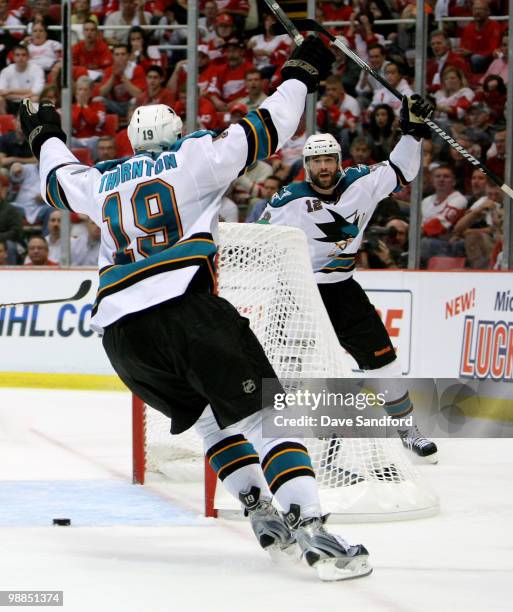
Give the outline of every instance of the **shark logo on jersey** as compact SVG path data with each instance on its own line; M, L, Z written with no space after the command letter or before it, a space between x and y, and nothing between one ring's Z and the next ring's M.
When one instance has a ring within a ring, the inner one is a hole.
M322 242L335 243L342 251L355 239L359 232L359 225L361 220L357 211L347 219L330 209L324 209L332 215L333 221L324 223L316 223L317 227L326 235L322 238L315 238L315 240ZM353 222L350 221L351 217L354 217Z

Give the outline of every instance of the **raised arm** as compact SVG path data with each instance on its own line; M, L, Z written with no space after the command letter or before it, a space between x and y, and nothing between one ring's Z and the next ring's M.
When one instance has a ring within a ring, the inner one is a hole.
M20 119L22 128L34 155L40 162L41 191L47 204L56 208L88 214L98 225L100 213L96 209L92 195L92 187L95 181L90 179L92 174L99 174L97 170L81 164L66 146L66 136L60 125L60 116L53 104L46 102L40 104L37 112L29 99L25 99L20 108Z
M309 36L294 52L282 69L283 82L272 96L268 97L257 110L251 112L238 123L229 127L225 132L213 140L209 162L214 169L220 184L226 181L230 182L248 166L257 161L268 158L286 142L295 133L303 112L307 93L311 93L317 90L319 83L329 72L334 56L319 38Z

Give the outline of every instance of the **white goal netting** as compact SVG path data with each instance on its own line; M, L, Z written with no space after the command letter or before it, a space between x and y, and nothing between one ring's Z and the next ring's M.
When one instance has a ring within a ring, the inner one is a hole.
M352 376L343 350L339 344L317 289L311 267L306 239L302 231L293 228L254 224L225 224L220 225L218 270L219 294L234 304L242 315L248 318L269 359L280 378L339 378ZM436 513L438 509L437 497L422 480L397 439L330 438L304 440L311 454L325 511L336 514L344 520L388 520L426 516ZM179 436L169 436L169 422L159 413L147 407L145 443L147 472L157 471L173 480L200 480L203 476L203 455L201 442L192 429Z

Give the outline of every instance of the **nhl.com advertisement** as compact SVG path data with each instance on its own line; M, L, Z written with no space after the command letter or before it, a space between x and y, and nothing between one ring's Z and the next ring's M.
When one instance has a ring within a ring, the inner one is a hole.
M398 354L403 375L413 378L430 377L484 379L513 383L513 273L452 272L358 271L355 276L378 311L391 337ZM98 273L91 269L54 270L0 269L0 303L17 302L25 300L58 298L73 295L82 281L88 278L94 282L91 290L82 300L51 305L0 307L0 372L40 372L100 374L111 375L113 371L104 354L99 335L90 329L90 319ZM348 357L356 376L359 375L356 364Z

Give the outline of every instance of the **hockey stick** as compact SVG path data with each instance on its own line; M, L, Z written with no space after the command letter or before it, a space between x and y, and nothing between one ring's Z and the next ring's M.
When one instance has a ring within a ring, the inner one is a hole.
M312 19L299 19L294 23L284 12L275 0L264 0L289 35L293 38L297 45L302 44L303 38L298 29L305 31L315 31L321 33L329 39L332 45L338 48L400 100L404 99L403 95L348 47L320 24ZM424 118L424 122L453 148L459 152L468 162L483 173L505 193L513 200L513 189L504 182L433 121Z
M13 307L21 305L39 305L59 303L77 301L83 298L88 293L90 289L92 284L91 280L84 280L80 285L77 292L73 296L66 298L43 300L27 300L19 302L10 303L6 303L0 304L0 308L5 307Z

